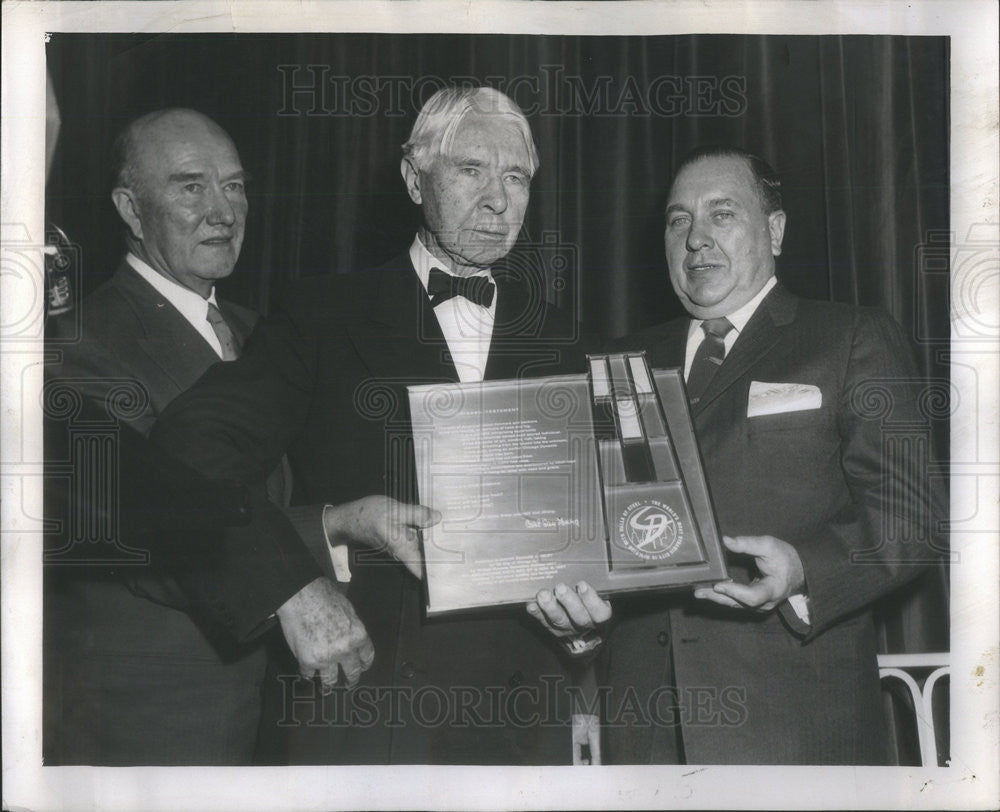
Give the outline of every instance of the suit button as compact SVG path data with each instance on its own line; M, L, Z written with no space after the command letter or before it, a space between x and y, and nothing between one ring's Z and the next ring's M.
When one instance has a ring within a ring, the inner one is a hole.
M414 677L416 673L416 666L412 662L406 661L401 665L400 672L401 676L406 679L410 679Z
M669 635L665 632L660 632L657 636L657 643L665 648L669 643Z
M524 683L525 679L523 673L518 670L511 675L508 680L508 686L511 688L515 688Z

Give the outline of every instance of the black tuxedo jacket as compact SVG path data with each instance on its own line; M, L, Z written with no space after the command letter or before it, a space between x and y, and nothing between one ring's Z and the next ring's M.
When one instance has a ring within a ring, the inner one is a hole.
M235 477L251 485L287 449L296 481L295 504L314 505L315 529L308 537L324 570L326 561L319 506L383 492L405 501L416 501L406 385L458 380L440 328L407 255L401 256L383 266L364 272L304 281L255 332L238 362L214 368L167 411L153 432L154 442L213 476ZM376 646L376 662L349 699L347 710L299 702L291 746L293 760L323 763L568 763L571 755L568 708L552 686L565 675L555 648L526 616L510 612L497 616L426 621L420 584L390 559L358 550L348 593ZM497 274L498 305L486 376L495 379L584 370L584 357L574 321L545 304L540 284ZM287 550L303 546L280 517L264 508L243 535L248 548L271 538ZM276 566L267 574L293 592L315 575ZM443 697L449 712L442 717L431 706ZM400 701L402 717L394 718L389 701ZM414 713L409 706L423 697L426 703Z
M879 311L799 299L779 285L766 296L692 412L720 529L726 535L771 535L795 545L804 565L812 625L802 625L787 603L769 615L742 614L696 599L649 599L622 606L609 650L610 679L617 693L609 703L610 722L636 696L660 715L646 728L626 723L609 726L609 758L617 763L677 760L674 736L679 727L686 763L883 763L886 755L871 604L938 557L934 520L944 515L929 482L927 420L918 406L919 384L906 341L895 323ZM615 342L615 348L645 349L653 367L683 367L690 319L683 318ZM820 407L748 417L750 387L752 383L807 384L819 390ZM745 558L729 556L734 580L752 578ZM670 687L670 656L677 684Z

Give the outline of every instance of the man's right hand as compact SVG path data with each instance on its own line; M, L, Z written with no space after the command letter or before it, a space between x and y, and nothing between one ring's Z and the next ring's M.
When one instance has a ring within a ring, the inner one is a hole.
M308 679L319 677L325 692L332 690L339 682L341 669L347 686L352 687L357 683L362 672L368 669L374 661L374 647L363 624L356 614L352 605L327 578L316 578L285 602L276 612L289 647L298 661L301 675Z
M557 584L553 590L542 590L537 593L536 599L527 604L527 611L534 617L554 636L564 638L578 636L582 633L598 631L604 628L612 618L612 608L610 603L602 598L586 581L580 581L574 588L562 583Z
M437 511L421 505L407 504L385 496L369 496L348 503L326 507L323 514L324 527L328 538L333 545L351 542L363 544L378 550L387 550L419 579L422 575L422 561L417 530L434 525L441 520L441 514Z

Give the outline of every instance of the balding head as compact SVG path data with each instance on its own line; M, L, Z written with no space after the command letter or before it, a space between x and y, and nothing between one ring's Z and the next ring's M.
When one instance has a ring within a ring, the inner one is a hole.
M128 228L128 249L168 279L208 297L216 280L230 275L240 252L247 210L242 166L232 138L216 123L197 111L175 108L152 112L130 123L115 142L113 202Z
M233 144L227 132L209 117L195 110L183 108L168 108L148 113L131 121L117 136L112 146L111 157L111 187L136 188L140 174L137 170L141 168L142 152L162 138L174 138L200 130L214 135Z

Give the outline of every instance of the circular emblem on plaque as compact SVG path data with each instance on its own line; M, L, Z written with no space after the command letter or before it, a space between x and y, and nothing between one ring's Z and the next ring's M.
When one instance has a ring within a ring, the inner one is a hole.
M618 524L619 538L622 546L638 557L650 561L660 561L668 558L676 552L683 542L683 525L675 511L667 505L657 500L651 499L633 502L621 514Z

